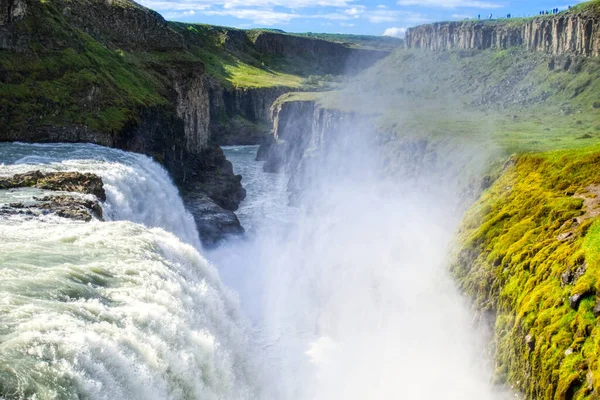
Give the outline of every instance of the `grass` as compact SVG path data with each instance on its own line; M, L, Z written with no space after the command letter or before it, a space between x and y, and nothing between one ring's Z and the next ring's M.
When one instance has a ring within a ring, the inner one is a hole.
M377 50L392 51L404 45L403 39L392 37L364 35L340 34L336 34L316 33L310 32L308 33L293 33L292 35L318 39L339 43L352 48Z
M319 89L319 85L312 84L306 80L311 76L322 77L329 75L337 75L345 68L344 60L334 59L323 54L317 58L308 54L299 54L295 57L288 58L276 56L259 52L254 46L257 36L264 32L275 33L267 30L243 30L199 24L188 24L172 22L171 27L181 33L191 45L189 50L206 65L207 73L227 87L262 88L273 87L288 87L294 89ZM280 32L276 34L293 35Z

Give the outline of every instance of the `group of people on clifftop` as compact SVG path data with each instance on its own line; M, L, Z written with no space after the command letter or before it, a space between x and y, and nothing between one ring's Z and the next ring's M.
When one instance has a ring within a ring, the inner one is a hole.
M539 12L539 15L549 15L558 14L560 12L559 8L555 8L551 10L543 10Z
M539 13L539 15L552 15L561 13L559 8L555 8L551 10L541 10ZM568 7L569 11L571 8L570 4Z
M543 10L539 11L539 15L551 15L558 14L561 12L560 8L554 8L550 10ZM509 19L513 17L512 16L509 12L505 17L501 16L498 18L505 18ZM487 17L489 19L493 19L493 14L489 13ZM477 17L478 20L481 20L481 15L480 13ZM568 8L569 10L572 8L569 4Z
M509 19L513 17L512 16L509 12L509 14L506 14L505 18ZM493 19L493 15L491 12L488 16L488 19ZM481 19L481 15L479 14L477 18L478 20ZM501 16L500 18L502 18Z
M550 10L543 10L539 11L539 15L551 15L558 14L561 12L560 8L554 8ZM511 13L507 13L505 17L503 16L495 17L498 18L505 18L509 19L513 17ZM490 20L494 18L493 14L489 13L487 17ZM478 14L477 19L481 21L481 14ZM569 4L568 8L569 10L572 8Z

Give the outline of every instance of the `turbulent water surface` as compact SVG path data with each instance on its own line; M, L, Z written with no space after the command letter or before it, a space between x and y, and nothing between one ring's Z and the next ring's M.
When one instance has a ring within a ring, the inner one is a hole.
M288 207L287 176L262 173L262 163L254 161L257 147L229 147L224 150L243 180L249 195L238 213L249 234L203 255L192 220L164 169L147 157L91 145L45 145L1 144L0 149L0 176L34 170L95 172L103 177L108 199L103 205L107 221L77 222L55 217L29 219L13 215L0 220L0 396L9 399L258 399L262 400L371 399L484 399L497 397L488 384L489 371L481 356L480 336L473 326L470 315L445 272L447 247L460 216L449 207L450 199L383 181L371 172L364 154L358 159L349 154L338 161L344 174L334 175L328 167L314 179L314 198L305 208ZM3 204L31 197L34 189L5 192L0 199Z
M90 145L45 145L1 144L0 149L0 175L6 175L33 170L94 172L102 176L107 192L105 215L109 221L82 223L59 218L28 219L14 215L0 223L0 394L11 399L29 398L42 399L241 399L254 397L248 376L246 337L235 300L221 284L216 269L200 255L197 231L165 170L147 157ZM28 194L16 189L5 195L4 202L25 198Z

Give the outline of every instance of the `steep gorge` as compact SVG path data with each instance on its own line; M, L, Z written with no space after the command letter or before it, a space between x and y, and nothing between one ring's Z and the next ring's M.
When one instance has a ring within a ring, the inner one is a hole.
M209 27L206 35L191 25L167 22L157 13L129 0L98 1L94 0L41 2L30 0L1 0L0 12L0 141L53 142L87 142L147 154L164 164L183 193L200 226L210 223L201 210L209 209L231 223L218 228L216 234L203 237L206 243L211 243L228 233L240 232L241 228L233 212L246 194L218 145L225 144L258 144L269 130L270 106L282 93L298 88L299 76L280 74L290 78L281 85L232 84L230 74L222 66L238 57L261 79L279 76L260 69L259 59L284 65L296 63L305 55L294 55L295 43L299 40L304 44L316 43L310 57L303 65L324 63L318 73L343 73L347 61L356 62L358 50L349 49L340 44L282 34L255 35L245 31ZM364 50L365 66L388 53Z
M357 131L364 131L379 150L378 159L383 176L402 180L406 177L425 177L434 190L451 181L462 194L454 212L468 211L456 240L450 269L460 289L470 299L480 321L494 334L488 348L495 361L494 384L509 384L529 399L597 399L599 391L598 335L600 310L598 205L596 200L600 117L598 102L600 67L598 53L582 54L584 47L524 47L518 40L489 45L448 43L441 45L444 35L436 35L436 25L416 28L430 52L415 48L399 50L359 76L339 92L315 94L300 93L281 97L274 106L274 138L271 150L261 149L267 156L267 170L288 169L293 175L288 185L293 197L309 184L302 180L314 176L309 168L333 168L319 157L334 137L345 137L354 142ZM496 33L511 31L511 21L495 26ZM573 43L588 43L581 30ZM586 14L587 21L597 21L597 14Z

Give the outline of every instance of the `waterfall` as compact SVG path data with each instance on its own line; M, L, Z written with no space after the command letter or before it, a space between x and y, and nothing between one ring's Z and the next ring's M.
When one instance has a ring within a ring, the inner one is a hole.
M114 221L130 221L150 227L159 227L178 236L182 240L200 249L198 233L192 216L186 211L178 191L172 182L166 170L147 156L89 144L31 144L14 143L0 145L0 160L5 164L0 164L0 175L11 175L36 170L44 172L65 171L89 172L101 176L107 195L107 200L103 207L105 218Z
M64 219L4 219L0 224L0 398L11 399L246 399L255 397L244 322L239 314L237 298L221 284L217 271L200 253L196 229L166 171L147 157L92 145L44 145L0 144L0 175L10 175L32 170L92 172L102 176L108 199L103 205L107 221L78 222Z

